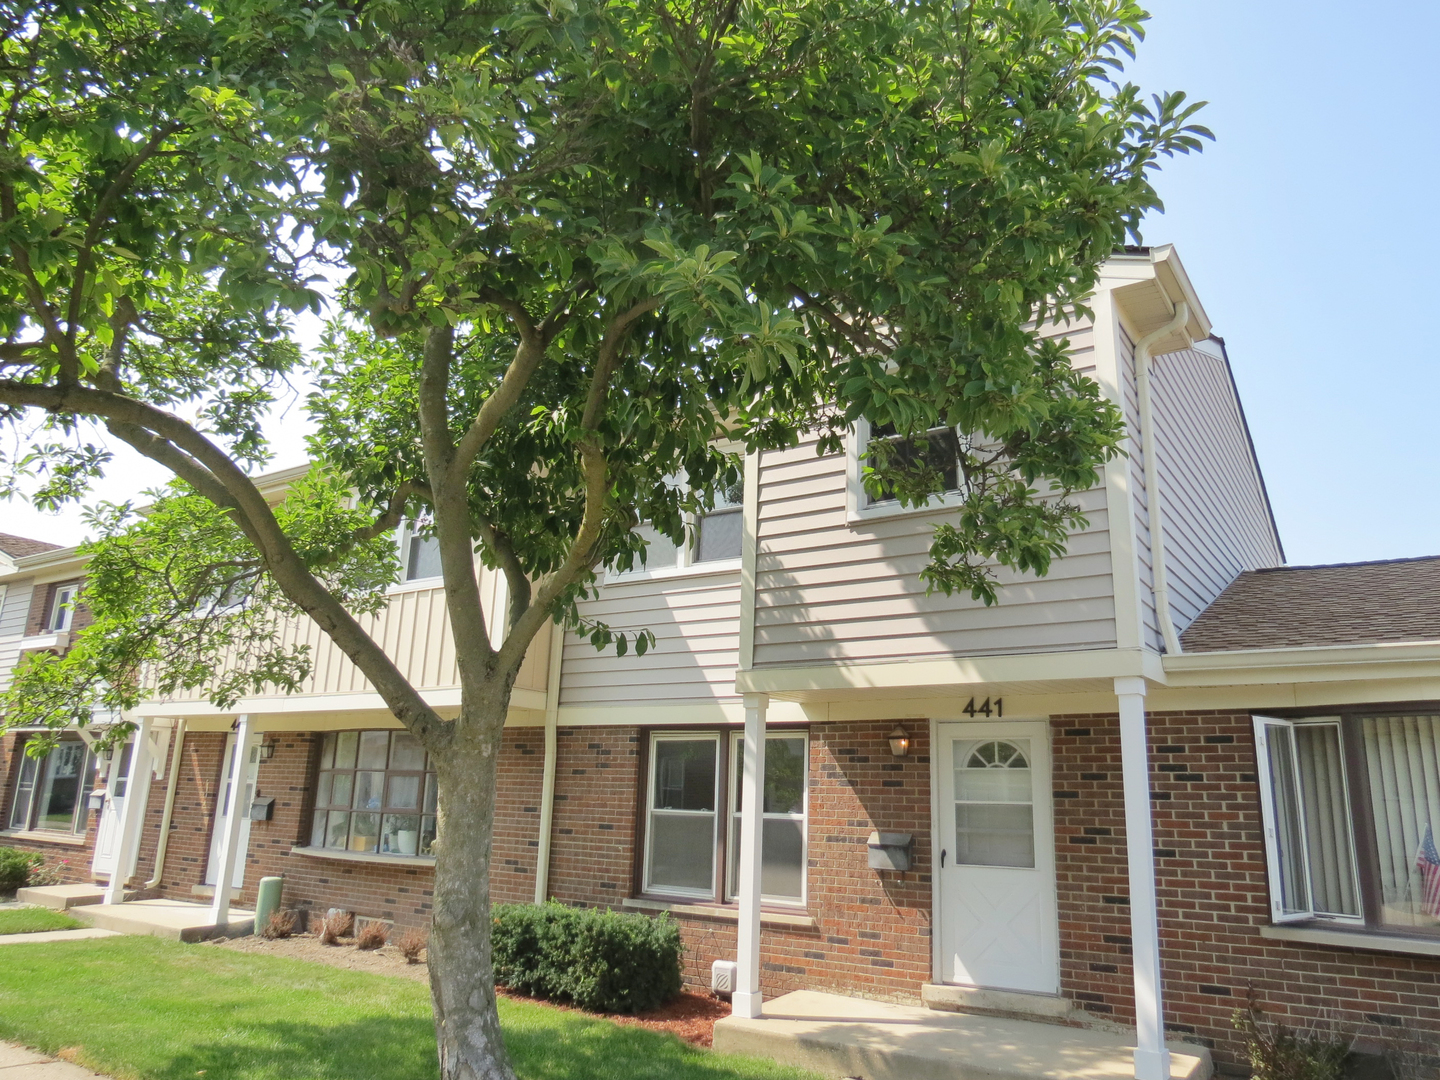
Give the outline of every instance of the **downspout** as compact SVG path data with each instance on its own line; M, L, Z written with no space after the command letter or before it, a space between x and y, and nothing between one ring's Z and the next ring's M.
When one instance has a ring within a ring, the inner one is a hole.
M564 641L564 627L557 622L551 625L544 728L544 758L534 900L538 905L548 900L548 887L554 803L557 750L557 739L560 680Z
M168 843L168 838L178 783L179 768L184 744L186 720L180 719L176 721L174 748L169 765L170 770L162 815L152 878L144 883L140 888L147 890L156 887L161 880Z
M1182 650L1171 613L1165 555L1163 506L1159 483L1152 409L1150 374L1151 348L1156 342L1182 329L1189 320L1188 304L1184 300L1177 302L1174 314L1166 325L1143 336L1135 345L1134 358L1137 375L1137 391L1142 450L1144 461L1144 482L1149 522L1153 585L1157 618L1163 638L1165 650L1169 655L1180 655Z

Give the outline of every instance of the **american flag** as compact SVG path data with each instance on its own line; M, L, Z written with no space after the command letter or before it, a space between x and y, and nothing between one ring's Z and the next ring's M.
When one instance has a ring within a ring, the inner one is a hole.
M1421 875L1423 883L1423 892L1422 903L1425 910L1440 919L1440 852L1437 848L1431 826L1427 824L1425 835L1420 845L1415 864Z

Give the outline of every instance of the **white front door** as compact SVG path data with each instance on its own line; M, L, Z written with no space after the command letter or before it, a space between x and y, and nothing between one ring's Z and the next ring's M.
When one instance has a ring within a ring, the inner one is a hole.
M955 723L937 724L938 816L936 835L939 877L941 980L958 984L1051 994L1059 991L1057 910L1048 723L1040 722Z
M108 876L113 874L119 847L120 825L133 750L133 741L127 741L119 748L113 750L108 758L102 758L100 762L101 780L107 794L100 815L92 864L93 874Z
M230 806L236 735L232 733L228 736L224 758L225 767L217 797L205 884L216 885L222 842L225 826L225 818ZM254 794L258 777L259 748L257 743L251 746L245 777L244 789L236 811L242 815L231 887L237 889L243 887L250 828L249 810Z

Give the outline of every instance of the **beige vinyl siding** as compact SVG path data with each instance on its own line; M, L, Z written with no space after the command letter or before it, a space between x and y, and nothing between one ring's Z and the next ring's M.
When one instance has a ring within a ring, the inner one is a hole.
M1124 418L1129 437L1126 443L1129 465L1129 479L1135 518L1135 543L1138 579L1137 584L1141 607L1143 644L1152 650L1163 651L1163 636L1159 626L1155 599L1151 532L1147 492L1144 473L1145 464L1140 425L1137 374L1134 342L1122 325L1119 331L1119 352L1124 400Z
M1077 497L1090 525L1072 538L1068 552L1043 578L1000 571L1001 600L989 608L967 596L927 595L918 573L927 562L934 522L946 519L944 511L847 520L845 455L818 457L812 441L795 448L761 454L755 610L754 665L893 659L946 655L977 655L1109 648L1115 645L1114 601L1105 494L1099 486ZM1072 360L1082 372L1093 367L1090 327L1080 322L1054 331L1070 340Z
M20 652L19 645L24 633L33 594L33 580L27 580L9 582L4 588L4 596L0 603L0 690L8 687Z
M1226 361L1202 347L1157 357L1152 368L1152 391L1161 492L1164 503L1166 555L1172 614L1179 633L1242 571L1278 565L1282 560L1244 420Z
M420 690L452 688L460 683L443 587L396 592L379 615L359 617L360 624L394 662L404 676ZM305 618L284 623L276 636L283 645L308 645L312 662L312 673L296 694L319 695L368 692L373 688L355 665L312 620ZM548 635L542 633L530 648L515 684L517 688L545 692L548 661ZM486 570L482 575L482 595L493 600L492 574ZM204 700L206 693L198 688L174 700Z
M586 638L567 631L561 672L560 705L567 707L593 705L654 704L735 700L734 681L739 659L740 575L738 569L721 572L697 571L638 581L601 584L598 599L583 602L579 608L585 619L605 622L617 631L651 630L657 643L645 656L617 656L613 647L599 652Z

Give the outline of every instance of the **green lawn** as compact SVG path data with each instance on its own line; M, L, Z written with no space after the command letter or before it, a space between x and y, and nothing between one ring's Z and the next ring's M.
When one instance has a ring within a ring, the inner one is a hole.
M76 929L85 925L66 914L40 907L27 907L0 910L0 935L28 933L44 931Z
M5 945L0 953L0 1037L50 1052L79 1047L77 1062L128 1080L356 1080L432 1080L437 1074L428 987L406 979L343 970L302 961L129 936L94 940ZM666 1035L525 1002L501 1001L500 1010L510 1051L524 1080L813 1080L812 1075L757 1059L717 1055Z

